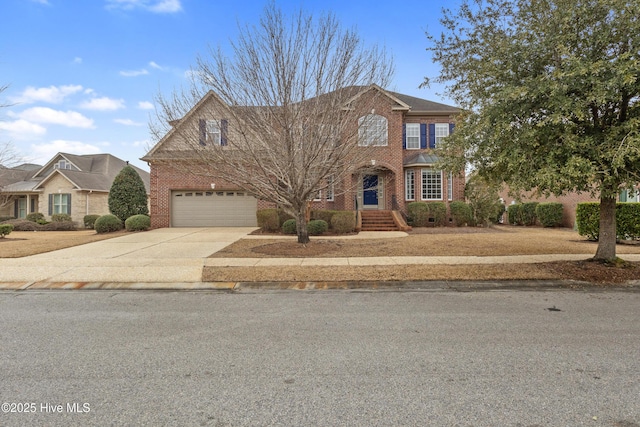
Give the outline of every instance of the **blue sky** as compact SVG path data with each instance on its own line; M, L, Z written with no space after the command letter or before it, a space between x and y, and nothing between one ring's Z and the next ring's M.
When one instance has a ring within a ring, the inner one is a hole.
M138 159L146 153L150 139L148 123L153 112L155 96L160 92L167 94L186 84L186 74L198 54L205 55L209 46L227 48L237 33L238 24L257 23L267 0L2 0L0 4L0 86L10 85L0 96L0 104L12 104L0 110L0 142L10 142L27 161L43 164L59 151L77 154L110 153L148 170L147 164ZM417 89L425 76L435 77L438 71L426 50L425 30L439 32L440 7L453 3L445 0L406 0L402 2L375 2L360 0L287 1L275 1L287 13L301 8L314 14L332 10L345 28L355 27L365 43L383 45L393 54L396 71L394 80L389 89L430 100L451 104L450 100L438 96L444 89L434 85L428 89Z

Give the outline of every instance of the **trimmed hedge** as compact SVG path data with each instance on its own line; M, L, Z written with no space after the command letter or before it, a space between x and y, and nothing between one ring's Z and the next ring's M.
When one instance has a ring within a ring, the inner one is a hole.
M624 202L616 204L616 233L618 239L640 239L640 203L635 202L631 203ZM600 207L598 202L587 202L577 204L576 219L579 234L586 237L590 240L599 240L599 232Z
M444 202L412 202L407 205L407 215L409 224L416 227L437 226L441 226L445 225L446 217L446 206Z
M41 231L76 231L76 224L72 221L58 221L56 222L52 222L41 225Z
M282 226L282 230L284 234L297 234L297 227L296 220L294 219L289 219L284 222Z
M4 237L12 232L14 227L10 224L0 224L0 238L4 238Z
M508 220L509 224L514 225L522 225L524 224L522 216L522 204L512 204L507 207L507 212Z
M307 225L307 230L310 236L311 235L320 235L324 233L328 230L328 224L326 221L322 220L311 220Z
M537 220L535 212L536 212L536 208L539 202L527 202L522 204L521 211L522 221L523 225L527 226L531 226L536 224L536 220Z
M83 221L85 228L92 229L94 228L95 221L101 216L99 215L85 215L83 219Z
M149 229L151 224L150 223L150 217L146 215L141 214L137 215L134 215L128 218L125 222L125 229L128 231L145 231Z
M16 219L15 217L11 216L0 216L0 222L2 222L10 220Z
M282 209L277 209L278 219L279 223L279 227L277 228L281 229L285 222L290 219L295 219L294 217Z
M540 203L536 206L535 213L538 220L543 227L555 227L559 226L562 222L563 210L563 206L561 203L553 202L543 202L545 203Z
M4 224L11 224L13 227L13 231L72 231L76 229L75 223L70 221L66 222L54 222L43 224L39 224L35 222L29 221L25 219L15 219L4 222Z
M73 221L71 216L67 214L63 213L57 213L59 214L54 214L51 216L52 220L52 222L71 222Z
M273 232L278 231L281 227L279 220L278 209L262 209L257 211L257 223L263 232Z
M339 211L331 217L331 227L334 232L339 234L343 234L350 233L355 231L356 223L356 217L355 212L351 211Z
M107 214L100 217L96 220L94 224L94 228L98 234L104 233L118 231L123 228L123 224L121 220L116 216L111 214Z
M462 201L454 201L450 203L450 210L451 218L454 224L459 227L467 225L471 225L473 220L471 207L466 203Z

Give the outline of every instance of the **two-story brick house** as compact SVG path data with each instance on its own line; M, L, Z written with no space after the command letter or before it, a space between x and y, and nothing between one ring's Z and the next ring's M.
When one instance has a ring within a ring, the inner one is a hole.
M361 210L388 210L405 211L407 203L415 201L440 201L448 204L451 200L464 200L465 171L456 174L446 173L436 169L433 149L453 131L458 108L406 95L384 90L376 85L350 89L354 94L353 99L375 95L375 107L358 121L358 144L367 147L370 157L340 187L350 190L335 193L331 186L319 193L312 203L312 209ZM256 226L256 209L272 206L269 202L257 199L236 184L213 179L206 176L185 173L184 169L171 164L172 146L179 144L177 134L170 130L142 159L149 163L151 171L151 191L150 202L153 227L186 226ZM214 94L208 94L176 126L200 126L204 138L212 137L221 145L225 144L229 124L225 119L211 125L197 113L205 103L222 101Z

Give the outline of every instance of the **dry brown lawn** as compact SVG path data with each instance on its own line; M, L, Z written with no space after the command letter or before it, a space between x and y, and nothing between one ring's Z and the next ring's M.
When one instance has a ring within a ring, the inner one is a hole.
M309 245L301 245L290 239L243 239L212 255L212 257L239 258L278 257L320 257L429 256L488 256L554 254L585 254L585 260L595 253L597 243L586 240L570 229L552 229L501 226L487 229L477 228L436 228L414 229L407 238L351 240L343 239L313 239ZM334 266L276 267L205 267L202 279L206 281L289 281L293 282L310 281L324 282L339 281L383 281L458 280L523 280L570 279L595 283L618 283L640 278L640 266L636 263L628 263L623 269L592 262L581 261L531 264L479 265ZM617 250L622 258L625 253L640 253L640 245L619 244Z
M110 233L98 234L93 230L80 230L76 231L14 231L4 238L0 238L0 258L15 258L48 252L69 247L76 246L96 241L108 239L124 235L125 231Z
M217 258L304 257L364 257L387 256L493 256L555 254L595 254L597 243L588 241L571 229L552 229L500 226L491 228L427 228L415 229L406 237L385 239L322 239L312 238L311 244L301 245L289 238L275 239L243 239L212 255ZM633 253L640 253L640 245L619 244L617 250L618 254Z

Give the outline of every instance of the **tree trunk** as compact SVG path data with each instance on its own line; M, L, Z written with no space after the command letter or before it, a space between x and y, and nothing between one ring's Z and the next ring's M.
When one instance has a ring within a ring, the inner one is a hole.
M310 242L309 236L307 228L306 213L306 205L303 205L298 211L296 215L296 226L298 239L298 243L305 244Z
M607 197L601 196L600 203L599 237L597 250L593 260L606 261L614 260L616 257L616 219L615 215L616 205L616 197Z

